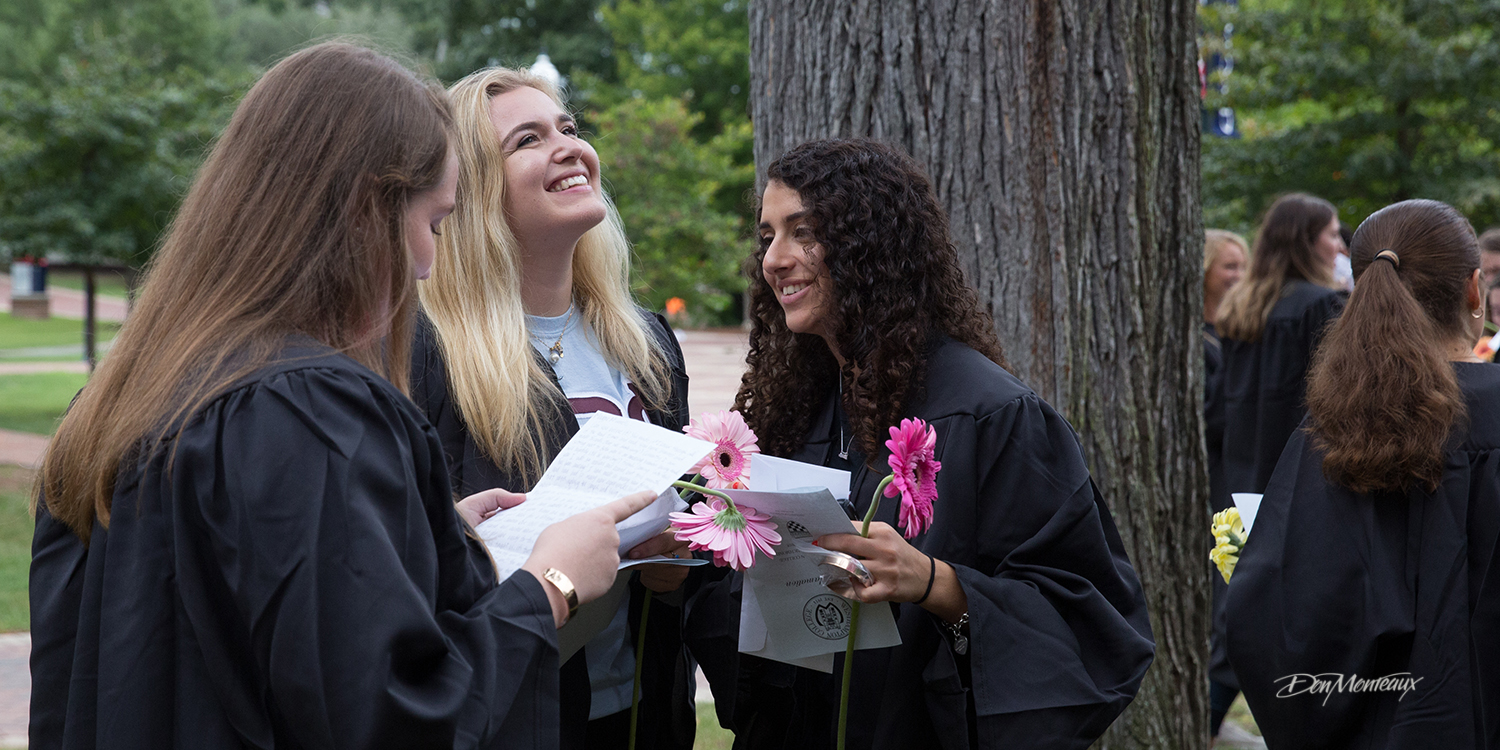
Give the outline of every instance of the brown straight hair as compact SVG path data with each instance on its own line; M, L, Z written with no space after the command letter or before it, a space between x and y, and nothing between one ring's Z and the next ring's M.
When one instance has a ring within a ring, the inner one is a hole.
M1216 329L1221 336L1244 341L1258 341L1271 310L1279 299L1288 280L1299 279L1326 286L1333 283L1328 271L1318 265L1312 252L1318 236L1338 215L1334 206L1321 198L1295 192L1277 199L1268 210L1256 237L1248 275L1225 295L1216 320Z
M162 448L194 413L234 382L267 363L290 335L301 334L346 353L405 389L415 295L412 261L405 244L404 211L410 196L438 184L446 161L451 120L443 92L381 54L348 43L330 42L302 50L277 64L248 92L202 166L147 271L143 293L110 352L62 421L41 468L35 499L87 543L96 519L107 528L117 472L124 461Z
M1449 205L1429 200L1412 200L1390 205L1367 218L1352 238L1351 257L1356 286L1342 314L1328 332L1310 370L1307 397L1313 442L1324 454L1323 470L1330 480L1361 493L1404 489L1419 484L1432 491L1441 478L1444 452L1452 428L1466 417L1465 403L1442 345L1470 334L1465 290L1479 264L1479 247L1471 224ZM1400 265L1375 258L1383 250L1393 251Z

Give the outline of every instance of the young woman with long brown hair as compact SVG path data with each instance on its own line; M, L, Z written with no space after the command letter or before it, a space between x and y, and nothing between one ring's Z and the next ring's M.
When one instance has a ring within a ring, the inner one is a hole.
M616 576L616 522L653 500L643 492L544 530L524 568L501 583L469 524L502 504L492 493L454 504L437 434L403 393L415 278L427 274L438 226L453 207L457 172L448 142L452 123L443 93L383 56L358 47L330 42L296 53L272 68L248 93L204 163L149 270L142 297L112 350L63 420L41 469L30 585L33 647L30 742L40 748L556 747L557 629L577 603L600 596Z
M748 264L752 321L748 368L735 401L768 454L851 471L850 498L862 516L887 469L887 430L905 418L923 418L937 431L937 495L931 527L907 540L896 529L899 502L882 503L868 539L842 534L822 537L820 545L864 558L876 582L853 593L861 602L894 608L902 643L893 648L858 651L852 667L848 747L852 748L1035 747L1085 748L1096 739L1132 698L1154 653L1142 591L1068 423L1007 370L990 318L963 277L944 213L923 170L908 156L874 140L809 141L771 163L759 213L760 247ZM715 675L719 715L737 732L737 748L832 747L836 737L839 677L743 655L730 674Z
M1224 407L1222 459L1225 487L1229 493L1261 493L1289 436L1305 415L1305 380L1307 367L1324 329L1342 307L1344 297L1333 288L1334 262L1343 246L1336 209L1326 201L1306 194L1291 194L1278 199L1269 209L1256 237L1248 274L1226 296L1218 311L1216 328L1224 349L1221 384Z
M464 494L496 488L525 493L583 423L599 412L641 419L678 432L687 422L687 379L680 347L663 319L636 306L629 285L629 246L617 214L604 192L598 157L551 83L522 69L491 68L475 72L452 86L459 174L459 201L438 244L431 278L419 285L422 307L412 362L412 397L437 428L448 458L451 481ZM649 590L658 594L649 619L637 738L640 747L691 750L696 724L690 689L692 670L681 639L681 590L687 567L644 564L608 625L562 667L562 748L623 748L628 745L639 611ZM686 554L686 545L667 533L631 552L642 556L665 553Z
M1228 646L1241 687L1270 748L1500 748L1500 579L1495 575L1500 549L1500 368L1474 358L1472 350L1483 324L1479 250L1472 227L1457 211L1442 203L1414 199L1386 207L1362 222L1351 243L1355 287L1344 312L1327 334L1309 376L1307 423L1292 436L1268 486L1229 587Z

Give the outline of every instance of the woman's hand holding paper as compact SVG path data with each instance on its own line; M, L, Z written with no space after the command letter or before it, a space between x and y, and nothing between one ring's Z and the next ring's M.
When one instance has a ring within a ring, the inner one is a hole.
M933 588L919 605L948 622L957 621L967 610L967 598L952 567L940 560L933 560L907 542L897 530L884 522L870 524L868 539L857 534L860 522L853 522L856 533L827 535L819 538L816 543L825 549L849 554L861 559L876 581L873 585L864 586L852 581L853 589L848 597L866 603L889 601L901 603L921 601L931 579Z
M648 507L658 495L648 491L631 494L597 508L577 514L548 526L537 538L523 568L541 580L547 568L554 568L566 575L574 586L579 604L587 603L605 594L616 579L619 563L618 548L620 541L615 524ZM555 622L560 627L567 619L568 605L559 590L551 584L543 583L552 604Z
M656 593L667 593L677 590L685 580L690 569L685 565L648 564L640 566L640 581L643 586ZM675 558L690 556L687 542L678 540L672 530L667 530L631 549L627 554L630 559L641 559L662 555Z
M472 528L476 528L483 521L493 516L501 510L514 507L525 501L526 497L523 493L514 493L498 488L494 488L468 496L456 504L457 509L464 521Z

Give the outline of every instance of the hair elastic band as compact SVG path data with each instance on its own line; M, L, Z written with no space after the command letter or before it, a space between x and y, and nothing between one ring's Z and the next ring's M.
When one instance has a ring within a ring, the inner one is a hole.
M1389 249L1384 249L1376 254L1374 260L1388 260L1398 270L1400 266L1399 256L1393 251Z
M932 590L935 579L935 558L929 555L930 567L929 581L923 595L918 599L911 603L920 605L927 600Z

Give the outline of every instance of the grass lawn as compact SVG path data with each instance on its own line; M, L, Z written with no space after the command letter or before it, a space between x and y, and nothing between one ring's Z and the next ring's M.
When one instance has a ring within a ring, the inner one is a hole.
M41 373L0 376L0 428L39 434L49 435L55 430L58 419L87 380L87 375L79 373Z
M699 702L696 707L697 723L697 732L693 750L728 750L732 747L734 736L731 732L719 726L713 703ZM23 595L24 593L24 578L23 580Z
M83 334L83 323L79 320L56 318L45 320L33 320L16 318L6 312L0 314L0 350L35 347L78 345L81 358ZM99 342L111 340L120 328L120 323L99 321L96 329Z
M127 289L123 276L115 273L105 272L95 272L95 284L96 294L126 297ZM82 272L76 271L58 271L48 273L47 283L49 287L53 286L82 291L84 287L84 277Z
M23 631L29 629L28 578L33 522L28 512L29 497L33 474L32 470L11 466L0 466L0 632Z

